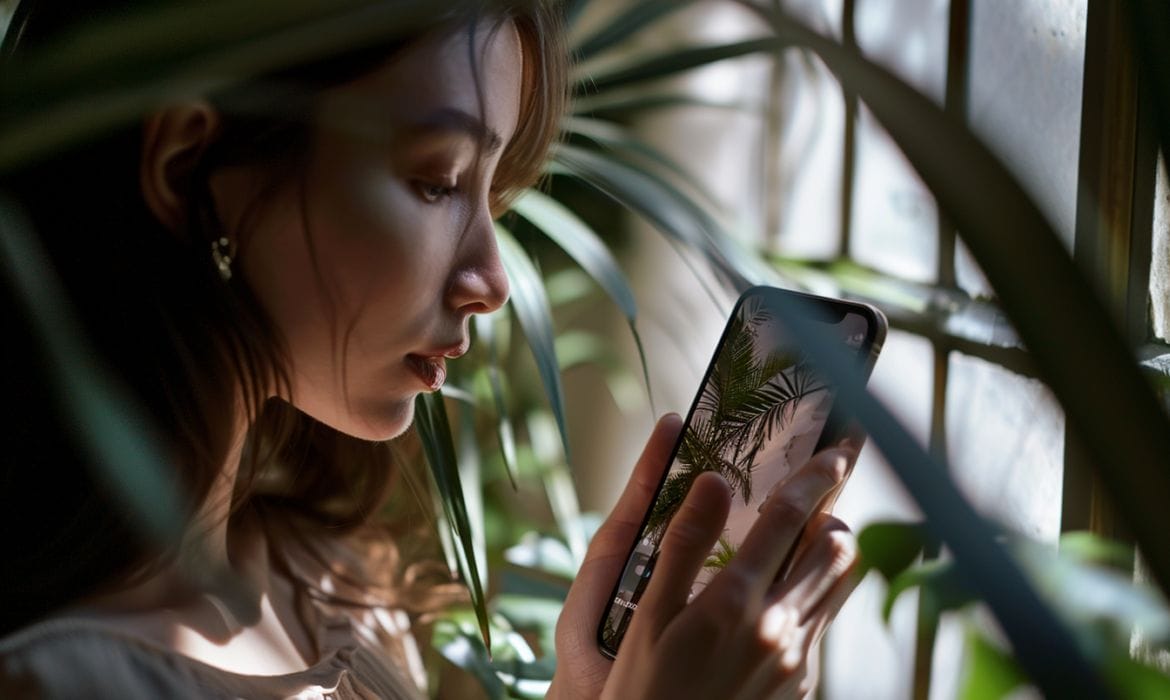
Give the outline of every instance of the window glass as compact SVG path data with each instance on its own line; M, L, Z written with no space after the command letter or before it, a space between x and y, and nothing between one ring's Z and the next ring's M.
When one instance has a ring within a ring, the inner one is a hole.
M1039 381L1018 375L995 364L958 353L951 353L946 413L950 460L959 484L978 509L1011 529L1044 541L1055 542L1060 532L1064 417L1047 388Z
M930 282L935 280L937 248L937 210L931 195L890 137L862 103L856 127L855 187L851 226L851 255L861 262L891 274L921 282ZM858 0L855 11L855 33L858 44L867 57L881 64L940 105L945 98L949 0L909 0L893 3Z
M857 0L854 17L857 43L867 57L879 63L942 106L945 92L949 11L949 0L901 0L897 3L890 3L883 0Z
M843 154L844 105L839 84L819 59L806 52L794 49L785 53L780 73L774 84L780 89L778 154L763 153L778 158L776 180L762 196L777 200L777 230L767 232L766 240L775 240L781 254L796 257L822 259L834 257L838 249L841 226L841 166ZM840 37L843 0L783 0L784 9L794 18L825 34ZM766 100L769 84L767 80L760 84L761 98Z
M769 196L781 198L778 245L783 254L796 257L831 258L838 251L841 215L841 167L843 154L844 104L839 84L818 59L800 51L790 51L785 54L783 78L783 99L780 129L778 181Z
M938 241L937 209L932 196L891 138L867 109L861 106L857 120L855 162L855 184L852 220L851 256L860 262L896 276L920 282L935 282Z
M982 0L971 3L968 119L975 132L992 148L1047 214L1071 251L1074 232L1087 0ZM959 285L974 295L992 296L992 291L966 247L960 244L956 257L956 273Z
M981 0L971 3L969 121L975 131L1007 165L1046 212L1071 251L1074 229L1087 0Z

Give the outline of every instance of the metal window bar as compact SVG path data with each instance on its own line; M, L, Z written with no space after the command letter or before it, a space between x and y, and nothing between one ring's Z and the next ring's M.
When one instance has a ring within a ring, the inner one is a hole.
M967 0L951 0L948 10L948 37L945 79L944 111L951 118L962 121L966 120L968 96L970 8ZM946 401L949 376L950 345L943 339L932 339L933 368L929 449L946 463L947 452ZM937 628L923 609L925 602L920 596L916 617L914 668L912 692L915 700L927 700L930 694L932 665ZM938 210L936 285L941 289L956 290L955 258L957 234L955 227L943 211ZM930 545L923 553L924 559L937 558L940 554L938 545Z
M841 184L839 242L839 258L849 258L851 251L852 216L854 200L856 153L856 139L859 96L853 91L841 86L844 109ZM855 20L856 0L844 0L842 11L842 45L853 50L859 50L855 29Z

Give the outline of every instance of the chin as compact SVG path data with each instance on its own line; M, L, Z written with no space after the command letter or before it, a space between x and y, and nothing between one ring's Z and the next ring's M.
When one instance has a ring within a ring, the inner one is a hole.
M414 396L409 398L395 401L385 401L361 411L357 415L351 416L350 425L341 431L357 438L373 441L387 441L402 435L411 425L414 415Z
M349 407L340 406L328 411L316 411L298 407L311 417L339 432L358 439L372 441L386 441L398 437L408 429L413 419L414 409L414 395L404 398L356 402Z

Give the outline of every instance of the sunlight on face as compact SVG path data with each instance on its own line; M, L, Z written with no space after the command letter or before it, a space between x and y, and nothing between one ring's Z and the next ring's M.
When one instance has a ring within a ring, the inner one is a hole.
M239 255L246 277L287 342L292 362L293 403L311 416L347 434L367 439L388 439L406 430L412 417L413 398L420 392L438 390L446 374L445 360L467 351L469 315L494 311L506 301L509 289L496 246L487 196L502 150L518 127L522 56L516 28L507 23L427 38L396 54L387 64L360 79L326 92L320 105L305 174L278 193L246 233ZM246 201L246 173L228 173L215 183L226 221L238 221Z

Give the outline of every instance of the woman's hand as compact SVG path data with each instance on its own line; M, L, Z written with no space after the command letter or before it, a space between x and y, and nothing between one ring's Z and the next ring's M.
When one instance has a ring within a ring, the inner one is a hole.
M723 529L730 503L730 490L718 474L700 475L664 536L655 571L622 644L617 662L606 659L597 648L597 627L679 433L682 420L675 414L660 419L615 509L596 534L570 592L557 627L558 668L548 698L706 698L803 697L815 682L815 650L819 639L855 585L852 574L857 559L855 542L844 523L816 509L849 472L856 455L851 450L835 449L820 452L765 501L760 516L733 559L688 605L690 588ZM790 572L781 582L776 579L792 548L798 549Z

